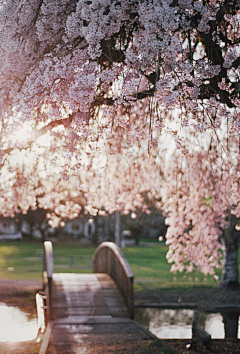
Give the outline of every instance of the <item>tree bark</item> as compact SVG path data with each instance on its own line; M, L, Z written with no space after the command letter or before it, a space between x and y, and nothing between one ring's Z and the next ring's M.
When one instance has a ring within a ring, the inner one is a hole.
M229 338L234 339L238 338L238 330L239 314L237 311L229 310L225 310L227 311L222 311L223 320L224 324L225 334L225 338Z
M120 212L121 211L117 210L115 212L115 243L120 247L121 240L120 239Z
M229 212L228 221L229 219L229 225L224 234L225 245L224 258L224 265L221 283L222 286L235 287L239 285L238 280L238 245L239 231L236 230L237 218Z

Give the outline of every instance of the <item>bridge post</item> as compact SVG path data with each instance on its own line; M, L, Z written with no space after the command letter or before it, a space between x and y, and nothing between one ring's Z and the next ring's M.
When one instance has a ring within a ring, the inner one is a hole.
M43 283L44 289L46 293L47 311L47 323L51 322L52 316L52 286L53 266L53 252L52 243L49 241L45 241L44 244L44 248L43 269Z

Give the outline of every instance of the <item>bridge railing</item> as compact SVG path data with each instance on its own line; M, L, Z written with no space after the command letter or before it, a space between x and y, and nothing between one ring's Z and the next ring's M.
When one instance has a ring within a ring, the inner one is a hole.
M53 263L53 250L52 243L49 241L45 241L44 243L44 247L43 268L43 282L44 290L46 294L47 310L46 308L47 322L49 322L52 318L52 284L53 268L54 270Z
M92 265L94 273L106 273L110 275L116 283L123 297L127 307L129 314L129 316L132 320L134 317L134 301L133 282L134 276L130 266L128 262L122 253L120 249L115 243L109 242L103 242L97 248L92 259Z

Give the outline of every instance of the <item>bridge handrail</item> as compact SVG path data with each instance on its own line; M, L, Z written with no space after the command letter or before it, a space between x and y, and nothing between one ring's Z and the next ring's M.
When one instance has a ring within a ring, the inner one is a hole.
M117 285L123 297L129 312L129 316L132 320L134 317L134 300L133 283L134 275L130 266L120 249L115 243L111 242L102 242L96 250L92 259L92 267L94 273L107 273L113 278Z
M47 307L47 320L48 324L51 319L52 311L52 279L54 267L53 264L53 250L52 243L49 241L45 241L44 243L44 247L43 268L43 281L44 289L46 293Z

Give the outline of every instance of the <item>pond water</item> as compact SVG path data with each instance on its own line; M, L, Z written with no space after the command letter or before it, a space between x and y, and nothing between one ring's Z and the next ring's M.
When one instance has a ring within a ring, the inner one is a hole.
M148 308L136 308L135 315L135 320L148 328L148 330L161 339L192 339L192 322L194 314L194 310L188 309L170 309ZM0 342L12 342L27 341L36 339L38 330L38 325L37 318L29 319L26 313L15 307L9 306L3 303L0 303ZM225 338L226 314L222 313L202 313L199 324L210 334L213 339L220 339ZM239 315L234 316L234 326L237 324L236 337L240 339L240 326Z
M36 318L29 320L26 313L25 313L16 307L9 306L3 303L0 303L0 319L1 317L0 326L0 342L12 342L27 341L35 339L37 337L38 327L37 320Z
M188 339L192 338L192 323L194 312L194 310L186 309L169 309L147 308L136 308L136 312L135 317L136 321L137 321L149 329L148 330L161 339ZM220 313L205 313L201 314L200 325L210 334L213 339L220 339L225 338L225 329L223 315ZM238 328L240 327L239 318L237 315L234 320L237 324ZM240 338L240 330L238 329L237 337Z

